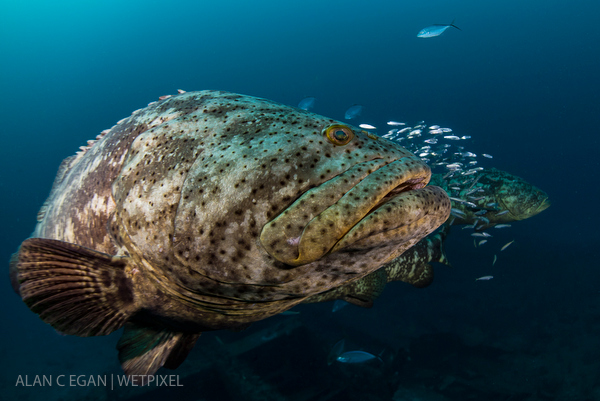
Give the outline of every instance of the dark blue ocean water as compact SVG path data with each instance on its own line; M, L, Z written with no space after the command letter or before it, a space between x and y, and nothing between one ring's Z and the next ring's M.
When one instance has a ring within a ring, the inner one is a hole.
M495 155L487 164L522 177L548 193L553 206L539 215L521 222L494 238L495 249L514 238L515 242L492 267L493 249L474 248L468 233L454 228L445 246L453 268L437 265L434 285L420 291L398 283L389 286L371 310L350 306L332 315L330 304L300 306L301 327L280 342L267 345L224 370L252 372L252 376L203 373L189 376L184 387L167 388L175 396L192 400L253 399L252 388L268 387L285 399L374 399L600 400L600 264L598 260L599 235L600 105L600 4L594 0L479 1L242 1L209 1L1 2L0 7L0 172L0 256L5 262L34 228L36 213L47 196L60 161L132 111L177 90L218 89L263 97L295 106L304 96L316 96L315 112L340 120L350 104L363 104L362 121L381 126L388 120L440 124L472 138L468 151ZM85 386L15 387L20 375L120 374L114 347L118 337L84 339L60 336L28 310L11 290L7 276L1 294L0 382L2 399L135 399L140 393ZM345 338L357 349L391 351L385 367L326 365L326 354L338 338ZM436 38L419 39L416 32L428 25L454 21L463 31L451 30ZM278 317L255 325L246 332L217 334L230 343L282 321ZM215 341L214 334L203 335L190 359L197 362ZM186 362L175 374L193 373L194 362ZM475 283L474 278L491 274L494 280ZM166 396L157 390L146 395L146 400Z

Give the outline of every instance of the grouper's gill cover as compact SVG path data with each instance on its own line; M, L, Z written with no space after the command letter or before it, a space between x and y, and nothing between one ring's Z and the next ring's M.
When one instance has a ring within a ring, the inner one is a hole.
M187 352L200 331L236 327L284 311L308 297L363 277L405 251L447 219L451 203L443 190L428 185L430 169L410 152L392 142L319 115L258 98L217 91L185 92L150 105L120 122L81 154L64 162L33 236L40 238L26 240L11 263L11 277L25 302L44 320L65 333L81 335L106 334L128 323L119 349L124 368L129 372L151 372L162 366L177 366L166 357L180 345ZM154 339L156 346L141 348L136 345L143 338Z

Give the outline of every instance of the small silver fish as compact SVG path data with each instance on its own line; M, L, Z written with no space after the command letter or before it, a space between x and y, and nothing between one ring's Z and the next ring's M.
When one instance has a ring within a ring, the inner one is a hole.
M363 129L376 129L376 127L372 125L368 124L360 124L359 127Z
M490 158L490 159L494 157L488 154L484 154L486 153L482 154L483 157Z
M337 361L343 363L363 363L374 359L378 359L379 361L383 362L380 357L364 351L348 351L343 353L336 358Z
M515 240L511 241L503 246L500 251L502 251L509 247L514 241Z
M507 228L512 226L509 224L496 224L498 225L493 226L498 229L503 228Z
M315 97L310 96L302 99L299 103L297 107L303 110L307 110L307 111L313 108L315 103L316 99Z
M461 138L457 136L453 135L448 135L444 136L445 139L454 140L460 140Z
M405 123L394 121L389 121L388 120L387 125L394 126L401 126L406 125Z
M439 36L445 32L448 28L453 27L459 30L462 30L456 26L452 23L447 25L435 24L422 29L417 35L418 38L430 38Z
M345 113L345 119L352 119L360 115L362 111L363 107L362 105L358 105L356 104L347 109Z
M460 218L465 218L466 216L466 214L460 210L458 209L452 208L450 213L454 216Z
M504 210L495 214L497 215L495 216L501 216L508 213L510 211L508 210Z
M339 299L334 302L332 310L332 313L334 313L340 310L346 306L350 304L349 303L343 300L339 300Z
M492 266L494 266L497 260L497 256L495 253L493 260Z
M462 167L462 164L460 163L454 163L446 165L446 168L451 169L458 169Z
M484 239L480 241L479 240L478 246L480 246L486 243L487 242L489 241L485 239Z
M472 233L471 236L478 237L482 237L486 238L488 237L492 237L492 235L488 233L484 232L474 232L476 233Z
M484 276L474 279L477 281L485 281L493 279L493 276L489 275L491 276Z

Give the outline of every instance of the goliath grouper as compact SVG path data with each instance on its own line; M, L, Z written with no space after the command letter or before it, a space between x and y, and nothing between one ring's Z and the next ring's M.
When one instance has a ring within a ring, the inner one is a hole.
M507 172L493 168L481 170L476 176L465 177L459 176L446 179L440 174L432 174L431 183L438 185L447 191L452 201L452 208L460 212L456 215L451 217L452 224L472 224L476 223L479 229L485 228L499 224L527 219L540 213L550 206L549 197L545 192L521 178Z
M38 223L32 238L25 240L11 260L10 276L13 286L31 310L60 332L81 336L106 335L124 326L124 333L117 346L122 366L127 374L154 374L160 367L175 368L184 360L202 331L239 328L286 310L312 296L360 279L402 254L444 222L450 213L450 200L442 188L427 186L431 173L429 167L409 151L392 142L331 119L262 99L218 91L201 91L163 98L120 122L61 165L49 197L38 216Z

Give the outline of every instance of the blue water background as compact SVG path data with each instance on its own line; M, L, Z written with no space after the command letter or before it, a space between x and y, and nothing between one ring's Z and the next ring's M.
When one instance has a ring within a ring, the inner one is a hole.
M389 288L373 309L344 316L380 330L407 322L449 330L464 322L485 332L518 330L534 321L542 327L564 320L565 331L573 320L595 322L600 311L599 235L600 107L600 3L590 0L566 1L336 1L306 0L302 1L172 1L93 1L5 1L0 4L0 223L0 258L5 262L34 228L36 213L47 196L59 163L103 130L162 95L173 94L178 90L219 89L263 97L295 106L304 96L316 96L315 112L341 120L347 107L359 103L365 107L360 121L382 127L390 119L412 123L419 121L450 127L460 135L472 135L468 151L495 155L486 164L519 175L549 193L551 208L496 235L493 250L475 249L468 234L456 228L446 245L453 269L436 267L436 281L431 287L418 291L400 285ZM4 359L0 383L12 388L18 374L44 374L53 360L63 360L76 373L85 359L86 373L93 373L93 359L100 353L116 366L115 337L96 339L67 338L59 336L29 311L12 291L6 274L0 295L1 311L0 357ZM427 25L452 22L463 30L449 30L438 38L418 39L415 34ZM491 267L491 257L505 241L516 240ZM491 282L474 282L476 276L495 275ZM597 323L584 337L590 339L599 334ZM593 349L597 343L579 345ZM412 303L402 304L408 295Z

